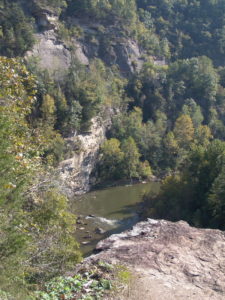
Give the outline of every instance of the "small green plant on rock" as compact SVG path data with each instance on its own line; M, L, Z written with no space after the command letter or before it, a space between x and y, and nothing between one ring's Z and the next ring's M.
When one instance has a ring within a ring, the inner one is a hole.
M63 299L68 300L72 299L83 300L97 300L102 299L103 295L113 287L110 280L103 277L99 274L97 269L94 271L86 272L82 274L78 274L72 277L58 277L47 283L44 288L44 291L38 291L36 294L36 299L43 300L54 300Z
M132 278L132 274L131 273L126 267L121 265L122 266L117 266L118 270L117 273L118 271L117 275L118 279L121 283L128 285L126 284L129 284Z

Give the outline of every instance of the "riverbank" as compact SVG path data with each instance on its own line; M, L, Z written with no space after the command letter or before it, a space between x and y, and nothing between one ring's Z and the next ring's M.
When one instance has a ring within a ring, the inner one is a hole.
M161 182L162 180L162 178L154 176L151 176L151 178L145 180L135 179L130 180L126 179L119 180L115 181L107 181L97 184L93 186L92 187L90 191L96 191L109 188L121 186L129 186L139 184L144 184L154 182Z
M71 201L71 211L75 213L78 217L77 222L76 238L81 245L81 249L84 256L90 255L99 241L113 234L122 232L123 231L129 229L139 221L140 221L140 212L143 195L147 193L154 193L158 191L160 186L159 182L148 182L150 183L119 186L97 190L78 196L74 200L76 201Z

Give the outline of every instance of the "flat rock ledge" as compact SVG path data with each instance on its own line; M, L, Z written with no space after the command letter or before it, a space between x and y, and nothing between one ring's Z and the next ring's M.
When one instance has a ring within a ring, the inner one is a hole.
M174 223L169 221L148 219L147 221L136 224L133 229L122 233L113 235L97 244L96 250L100 252L87 258L84 262L89 264L101 260L116 264L125 265L135 274L136 278L133 285L126 296L118 295L116 299L154 300L185 299L197 299L201 300L210 299L225 299L225 232L217 230L196 228L189 226L186 222L182 221Z

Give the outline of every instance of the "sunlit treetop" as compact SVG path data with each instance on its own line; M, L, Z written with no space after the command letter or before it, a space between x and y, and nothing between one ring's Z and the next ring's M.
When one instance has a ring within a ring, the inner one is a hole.
M31 107L35 100L36 89L36 85L35 78L29 73L24 65L15 59L11 59L4 57L0 57L0 88L1 110L4 106L4 109L9 108L12 110L16 109L18 113L26 114L30 112Z

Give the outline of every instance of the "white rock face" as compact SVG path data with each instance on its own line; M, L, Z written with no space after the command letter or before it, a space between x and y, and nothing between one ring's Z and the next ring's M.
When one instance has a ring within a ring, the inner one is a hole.
M73 146L77 145L77 141L81 142L80 143L80 148L79 152L74 154L71 158L61 162L59 168L59 178L62 183L63 190L67 195L71 196L77 194L82 194L90 189L90 175L94 168L95 167L100 146L105 139L106 125L97 117L92 120L92 125L89 132L84 135L78 135L68 139L67 141Z
M39 66L43 69L47 69L50 74L56 79L62 79L68 70L71 64L72 58L71 51L67 49L66 45L59 41L55 32L54 29L35 34L36 42L32 50L27 52L27 57L34 57L38 59ZM77 59L80 63L84 65L88 65L89 61L88 57L84 53L83 48L81 43L75 40L74 40L73 44L75 49L75 55Z
M122 74L126 76L132 73L140 71L144 62L142 55L143 54L137 42L131 39L117 37L117 28L106 28L105 39L116 39L108 49L102 42L102 34L99 33L98 29L99 25L93 24L84 24L78 20L74 19L72 23L78 26L84 31L84 38L70 40L73 44L74 52L73 54L80 63L84 65L89 65L89 61L96 58L101 58L106 65L110 66L117 64ZM58 16L44 10L39 9L35 14L37 27L43 31L36 34L36 43L31 51L27 52L28 57L33 56L38 58L40 67L44 69L47 69L52 76L57 79L62 79L64 75L69 68L71 64L72 57L71 52L66 45L58 39L57 31L59 23L58 20ZM85 38L85 34L90 36L91 32L96 38L95 43L90 41Z
M75 48L75 55L79 62L84 65L89 65L89 60L88 58L84 53L83 49L82 44L81 44L77 41L74 40L74 45L76 45Z
M52 29L42 33L36 34L36 43L34 46L33 50L28 52L27 55L28 57L32 56L37 57L40 67L48 70L51 75L54 75L55 78L61 78L65 72L69 67L71 63L71 54L69 50L65 48L65 46L57 40L54 30Z

